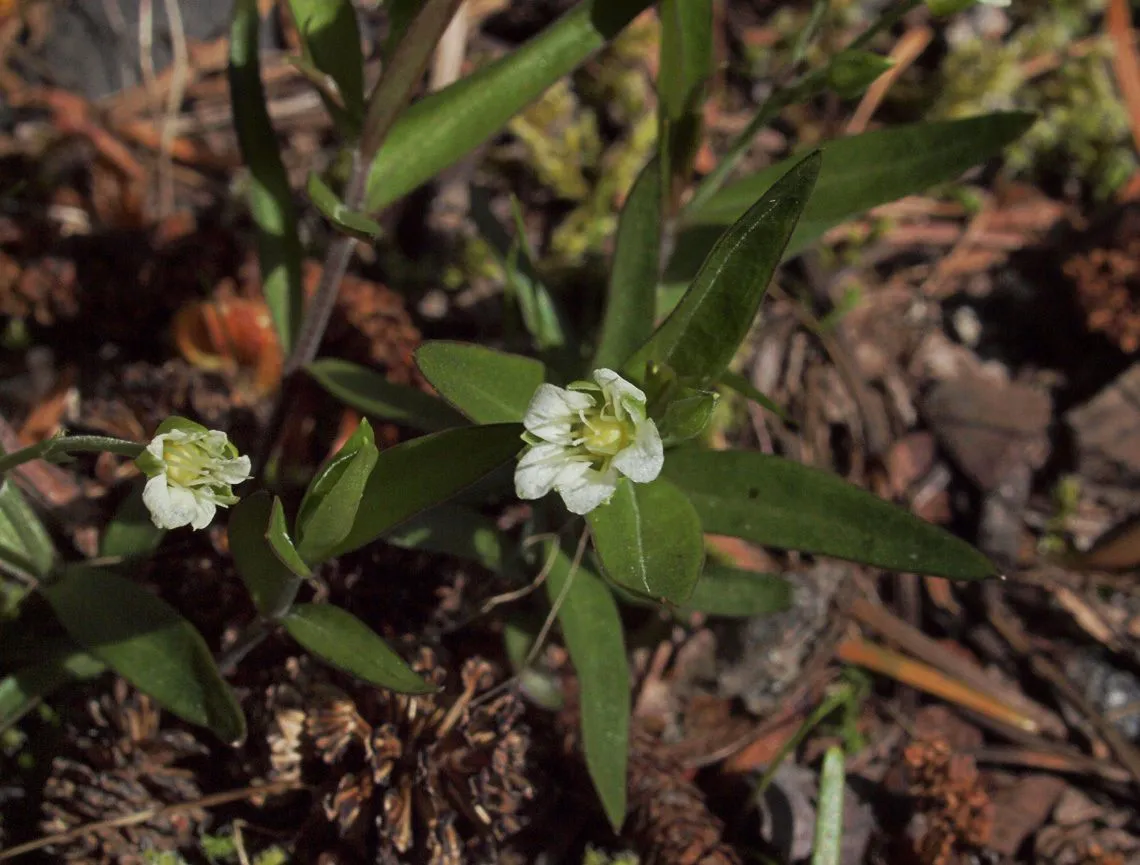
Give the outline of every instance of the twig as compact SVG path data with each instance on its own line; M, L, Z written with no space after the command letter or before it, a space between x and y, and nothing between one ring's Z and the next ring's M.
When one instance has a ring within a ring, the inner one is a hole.
M936 667L974 689L1006 703L1034 719L1042 731L1059 737L1064 735L1066 729L1060 719L1022 695L997 683L974 664L955 653L944 650L937 642L906 622L893 615L886 609L863 598L856 598L851 602L850 611L853 618L876 631L889 642L896 644L919 659Z
M429 91L434 92L440 90L454 82L460 77L468 40L470 23L470 2L468 0L459 7L436 47L429 79Z
M6 861L51 845L65 843L89 834L111 829L115 829L138 825L153 819L170 816L188 811L213 807L266 795L272 795L304 788L303 784L296 780L284 780L275 782L212 794L193 801L178 803L160 808L149 808L116 818L89 823L74 829L44 837L0 852L0 861Z
M1095 707L1068 678L1057 665L1034 650L1021 624L1003 602L995 585L985 585L983 590L991 624L1014 650L1026 659L1034 673L1046 681L1068 702L1084 716L1132 776L1134 785L1140 785L1140 753Z
M519 670L511 677L485 693L471 703L472 707L483 704L516 684L521 678L522 674L537 658L564 602L573 584L573 579L582 561L589 537L589 531L583 527L567 578L542 626L524 660L519 666ZM557 542L553 546L557 552Z
M1015 727L1035 734L1040 731L1036 720L1009 706L953 678L947 676L930 666L869 642L849 639L839 643L836 654L839 659L891 677L901 682Z
M932 41L933 33L931 28L924 26L917 26L903 34L888 56L895 64L880 76L867 90L846 127L845 134L852 135L864 132L872 116L882 102L889 90L902 74L921 54Z

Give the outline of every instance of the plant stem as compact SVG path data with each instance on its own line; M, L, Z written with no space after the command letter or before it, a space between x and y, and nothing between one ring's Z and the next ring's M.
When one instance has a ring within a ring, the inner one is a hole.
M218 667L222 675L229 675L244 658L267 638L273 631L273 623L260 616L246 625L232 646L224 652L218 660Z
M370 95L361 136L352 156L352 167L343 200L348 212L358 212L364 204L372 164L401 111L410 99L415 86L422 76L436 45L462 0L427 0L405 32L383 74ZM254 472L262 471L284 423L299 372L315 359L337 299L340 285L351 260L355 239L341 234L330 244L317 288L311 301L307 304L297 338L283 366L283 383L278 400L255 459Z
M779 88L769 96L743 131L734 139L726 153L711 172L703 178L684 210L684 214L693 214L719 191L742 156L746 153L757 133L775 118L787 105L814 97L827 86L828 70L837 57L846 52L860 50L872 41L878 34L891 27L922 2L922 0L904 0L876 21L846 47L835 55L823 69L810 72L784 87Z
M131 458L137 457L144 449L145 445L116 438L100 436L63 436L49 439L13 452L0 458L0 476L22 464L38 459L45 459L60 453L85 452L107 452Z

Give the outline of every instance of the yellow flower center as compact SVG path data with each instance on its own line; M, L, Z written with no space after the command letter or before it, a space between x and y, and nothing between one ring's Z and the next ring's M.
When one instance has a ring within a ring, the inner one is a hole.
M188 487L195 481L201 478L203 465L201 449L195 446L176 445L166 442L163 448L163 456L167 471L168 481L177 486Z
M597 454L614 455L623 449L628 443L630 430L626 424L619 421L599 418L594 418L589 421L583 432L583 443L588 451Z

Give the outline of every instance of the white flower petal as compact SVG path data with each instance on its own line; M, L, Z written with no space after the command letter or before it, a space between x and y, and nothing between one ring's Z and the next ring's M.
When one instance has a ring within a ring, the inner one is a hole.
M198 507L195 497L191 492L180 487L169 487L164 473L148 480L143 491L143 501L151 515L152 521L158 528L173 529L188 525L198 513Z
M211 497L204 495L193 496L196 508L196 511L191 522L191 527L196 530L202 529L209 525L215 515L217 506Z
M163 462L164 458L164 442L169 434L164 434L155 437L146 446L145 450L158 460Z
M557 444L541 444L532 446L522 455L516 468L515 477L516 496L523 499L535 499L543 497L552 490L561 477L570 480L574 474L588 468L587 464L572 460L564 447Z
M546 441L559 444L570 444L570 426L578 417L578 412L593 407L595 401L587 394L571 391L544 382L537 388L524 415L523 422L526 429L531 433Z
M615 456L612 463L613 467L632 480L639 483L648 483L655 479L660 472L664 462L663 446L659 433L653 421L647 419L638 424L635 440Z
M645 414L646 394L615 372L605 368L601 368L594 371L593 375L594 379L603 390L607 404L625 410L616 413L618 418L622 419L625 411L639 419L644 418Z
M569 511L579 515L585 515L604 503L608 502L616 490L618 475L612 468L604 473L590 469L572 483L558 485L557 490Z
M244 455L233 459L221 459L211 473L215 482L229 485L241 483L249 479L251 471L251 461L249 457Z

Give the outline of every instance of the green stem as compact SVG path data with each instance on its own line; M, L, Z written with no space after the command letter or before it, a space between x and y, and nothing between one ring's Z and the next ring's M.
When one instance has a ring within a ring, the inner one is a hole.
M922 0L903 0L898 5L880 18L842 50L835 55L824 69L808 73L786 87L779 88L767 98L748 125L734 140L725 155L711 172L705 176L684 209L686 216L695 213L719 191L741 158L747 151L758 132L766 126L788 105L815 97L827 87L828 73L836 58L847 52L862 49L880 33L891 27L922 2Z
M851 699L853 693L849 685L835 690L817 707L788 741L784 743L774 757L757 783L753 791L753 801L759 801L768 787L774 779L777 772L784 759L799 746L811 731L824 719L838 708Z
M116 438L100 436L63 436L49 439L0 457L0 476L22 464L38 459L48 459L58 454L78 452L107 452L134 459L144 450L145 445Z
M231 647L223 653L217 662L220 671L224 676L232 673L240 661L271 635L276 624L265 618L259 616L246 625Z
M826 70L812 72L794 83L771 94L765 101L744 130L732 143L727 152L709 174L705 176L684 209L685 214L695 213L721 189L730 174L751 145L755 136L777 116L788 105L811 98L823 91L827 83Z

